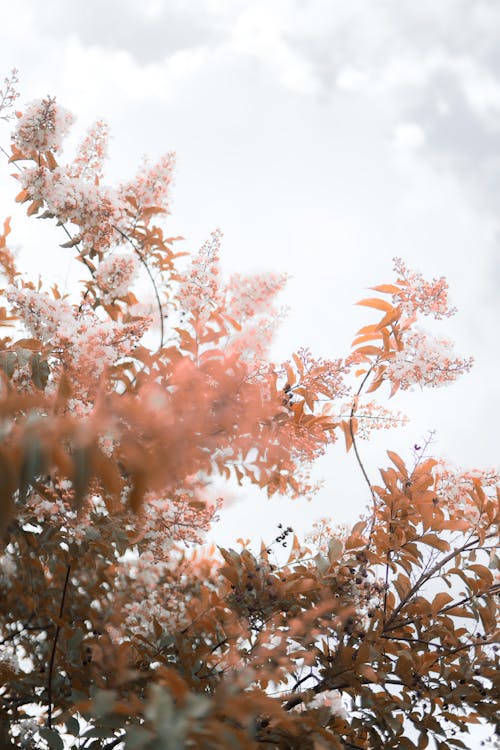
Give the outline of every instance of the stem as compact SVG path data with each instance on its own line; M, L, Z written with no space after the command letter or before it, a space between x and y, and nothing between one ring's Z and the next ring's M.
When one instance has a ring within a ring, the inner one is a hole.
M394 610L390 618L384 628L385 632L402 626L394 622L401 611L404 607L421 587L425 583L441 570L442 567L457 555L477 546L479 540L472 540L458 548L454 549L438 562L433 568L421 575L405 597ZM496 534L490 534L485 538L490 538Z
M0 147L0 151L8 158L6 159L10 159L10 157L7 151L1 146ZM19 170L17 171L22 171L22 168L16 163L18 162L13 162L15 167Z
M67 564L66 569L66 573L63 588L59 611L59 615L50 657L47 688L48 713L47 724L49 728L52 728L52 681L57 643L61 627L61 621L63 614L65 600L70 573L71 565Z
M387 610L387 602L389 590L389 576L391 560L391 555L390 538L393 531L393 526L392 522L394 513L393 512L393 503L391 500L391 513L390 520L388 525L389 543L386 556L385 579L385 585L383 607L384 623L386 618Z
M130 237L117 226L113 224L113 229L124 239L130 243L139 258L140 262L143 264L152 283L159 311L160 323L160 345L157 350L162 349L164 344L164 329L163 310L161 301L156 283L149 267L143 255L137 246Z
M367 380L373 371L375 365L372 365L366 373L357 391L349 416L349 430L356 458L364 478L369 488L372 498L374 509L376 508L376 497L371 483L366 470L360 456L357 445L354 433L353 422L357 406L358 399Z

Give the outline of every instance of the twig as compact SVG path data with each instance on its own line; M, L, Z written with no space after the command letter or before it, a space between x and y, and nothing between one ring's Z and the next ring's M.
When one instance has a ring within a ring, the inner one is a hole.
M477 546L479 540L469 541L460 547L454 549L438 562L435 566L425 573L421 575L405 597L394 610L383 631L395 629L402 626L394 622L403 608L421 587L425 583L435 575L445 565L457 555ZM485 537L490 538L496 534L490 534Z
M50 623L46 625L30 626L24 626L18 630L11 633L0 641L0 646L4 644L18 636L26 632L30 632L45 631L52 625Z
M159 310L160 324L160 345L158 350L162 349L164 344L164 331L163 308L156 283L150 269L143 255L137 246L130 237L117 226L113 224L113 229L128 242L130 243L137 255L140 261L145 268L153 286L156 299Z
M372 485L359 453L355 437L353 425L353 421L356 411L358 399L367 380L373 371L375 365L372 365L366 373L359 387L353 402L349 417L349 431L356 458L364 478L369 488L372 499L374 512L375 514L376 506L376 496ZM373 518L372 527L370 534L370 538L373 529L374 521Z
M53 642L49 665L47 689L48 713L47 724L49 728L52 728L52 681L57 643L61 627L61 621L63 614L65 600L70 573L71 565L67 564L66 569L66 573L63 588L59 611L59 615Z

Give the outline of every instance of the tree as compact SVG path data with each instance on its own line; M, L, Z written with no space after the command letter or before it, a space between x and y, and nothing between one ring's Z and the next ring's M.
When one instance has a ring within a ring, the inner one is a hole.
M373 428L393 426L402 420L366 394L421 386L440 387L471 368L471 361L455 355L449 340L436 338L419 327L422 316L450 316L445 279L428 281L396 259L394 282L374 288L375 296L360 302L382 317L359 330L348 357L325 361L302 349L281 366L269 361L268 349L278 317L274 299L287 280L283 275L235 276L224 282L219 267L220 232L215 232L190 260L177 250L179 239L164 234L174 156L142 164L135 178L112 189L102 182L108 127L100 121L91 128L72 161L59 164L62 141L74 117L49 96L17 113L9 157L29 216L55 221L88 278L70 295L20 273L8 245L9 219L0 238L0 265L4 278L0 356L2 553L0 559L1 746L146 750L157 748L426 748L431 738L440 750L468 747L461 735L476 721L497 722L498 690L498 473L456 470L429 456L429 446L416 446L411 466L389 450L390 467L381 470L380 484L373 484L362 461L358 443ZM314 491L308 468L342 434L366 481L371 509L352 529L336 529L322 519L303 542L286 526L257 552L208 548L202 543L222 501L206 500L213 475L300 498ZM16 98L15 77L8 78L0 95L5 119ZM288 547L289 559L278 565L273 550Z

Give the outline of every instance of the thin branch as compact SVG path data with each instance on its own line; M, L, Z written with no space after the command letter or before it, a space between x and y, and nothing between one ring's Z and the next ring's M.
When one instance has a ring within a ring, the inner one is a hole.
M10 161L10 156L6 150L1 146L0 145L0 150ZM15 162L14 161L14 165L18 170L19 171L23 171L21 167Z
M35 615L35 612L33 611L24 625L19 629L7 635L4 639L0 641L0 645L2 645L15 637L22 632L28 628L29 624Z
M286 702L283 706L284 711L288 711L301 704L310 693L318 694L327 690L336 690L340 691L354 688L351 682L335 682L335 677L352 670L346 669L334 676L323 680L305 692L295 696ZM388 677L384 679L384 684L391 684L404 687L409 687L404 681ZM373 684L380 684L367 678L361 678L360 683L365 686Z
M52 681L57 643L61 627L61 622L63 614L65 600L68 584L71 567L68 563L66 567L66 572L60 605L58 619L49 664L47 689L48 713L47 724L49 728L52 728Z
M422 574L405 597L394 610L383 631L394 629L402 626L393 624L395 619L404 607L411 599L421 587L425 583L441 570L443 566L457 555L471 548L477 546L479 539L469 541L459 548L455 548L428 571ZM490 538L496 534L490 534L485 538Z
M353 422L357 406L357 401L367 380L373 371L375 365L372 365L365 375L359 387L353 402L349 418L349 430L356 458L364 478L369 488L371 495L373 504L374 514L376 509L376 496L372 485L360 456L357 445L354 433ZM373 528L374 520L373 518L372 527L370 534L370 538Z
M319 678L311 671L306 675L296 681L292 689L292 692L298 691L297 690L301 684L312 678L319 680Z
M500 592L500 584L493 584L487 591L474 593L470 595L463 598L457 602L453 602L446 606L440 610L440 614L446 613L448 610L461 606L474 599L490 595L493 595Z
M163 308L156 283L150 269L143 255L137 246L130 237L117 226L113 224L113 229L124 239L131 244L139 259L145 268L153 286L156 299L159 310L160 324L160 345L157 350L162 349L164 344L164 331Z
M80 257L86 266L90 273L93 279L95 270L86 257L82 250L78 246L81 240L74 244ZM64 223L60 223L60 225L70 240L72 242L75 238L71 234ZM84 295L82 300L82 304L80 305L79 312L81 312L83 302L88 294L88 288Z
M50 628L52 624L46 624L48 625L28 626L24 626L18 630L11 633L0 641L0 646L4 644L18 636L26 632L30 632L45 631Z

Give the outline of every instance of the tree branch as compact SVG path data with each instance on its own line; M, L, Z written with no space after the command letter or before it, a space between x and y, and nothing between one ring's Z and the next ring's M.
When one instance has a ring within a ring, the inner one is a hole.
M162 349L164 344L164 329L163 310L161 301L156 283L149 267L143 255L137 246L130 237L117 226L113 224L113 229L124 239L130 243L139 258L140 261L145 268L153 286L156 299L159 310L160 324L160 345L157 349Z
M376 496L366 470L360 456L354 434L353 421L355 415L358 399L367 380L373 371L374 365L372 365L365 375L359 387L353 402L349 418L349 430L356 458L364 478L369 488L371 494L373 505L374 514L376 507ZM374 521L373 519L372 525L372 529L370 532L370 537L373 529Z
M422 574L399 605L395 608L384 629L384 633L388 629L393 629L399 626L392 624L405 605L406 605L420 588L425 583L441 570L443 566L457 555L477 545L479 540L476 539L467 543L462 546L454 549L437 563L428 571ZM492 534L485 538L489 538L496 535ZM391 625L393 627L387 627Z

